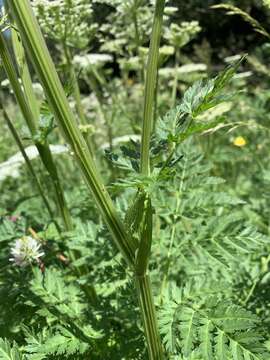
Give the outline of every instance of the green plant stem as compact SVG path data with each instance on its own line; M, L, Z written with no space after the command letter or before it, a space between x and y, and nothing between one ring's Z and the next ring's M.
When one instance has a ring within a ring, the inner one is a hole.
M112 146L113 139L112 128L110 119L108 119L106 112L103 105L104 100L101 92L99 89L97 82L102 86L105 86L104 81L102 81L102 77L99 75L97 71L95 71L93 75L95 76L90 75L86 80L87 83L96 96L98 108L98 111L102 117L106 125L107 129L108 143L109 141L110 151L114 150L113 149L113 144Z
M40 114L38 104L34 92L31 78L30 73L26 59L25 53L19 33L13 29L12 32L12 42L16 59L17 60L19 72L24 90L26 99L29 107L35 119L36 127L38 127ZM61 184L55 164L50 150L48 144L45 144L41 150L40 154L44 152L43 162L52 180L57 202L58 208L62 217L65 226L65 230L69 231L73 229L71 217L65 200L65 199ZM32 132L32 136L36 136L36 129L35 132ZM38 144L37 147L41 147ZM45 158L47 160L44 162Z
M42 199L50 217L50 218L54 223L59 234L61 231L61 229L59 225L55 219L54 221L54 216L53 211L46 197L43 189L40 182L30 161L24 149L23 145L17 132L1 102L0 103L0 108L2 109L3 115L3 116L10 131L14 139L17 144L20 151L24 159L30 173L38 191Z
M141 228L140 235L140 243L136 259L136 284L140 308L142 316L149 357L150 360L159 360L163 359L163 353L156 315L156 311L153 297L150 278L147 272L152 240L152 210L153 212L151 201L149 195L143 192L138 196L143 196L144 206L142 219L140 227Z
M263 279L266 274L268 274L269 271L268 266L269 268L270 256L269 254L268 257L265 259L263 268L261 272L256 276L250 289L246 297L242 303L245 307L249 301L254 294L254 292L257 286Z
M107 225L113 236L115 242L128 264L133 268L134 264L135 252L138 246L135 239L128 236L123 224L118 215L111 199L105 187L84 139L77 126L76 121L72 112L48 50L32 9L29 0L10 0L9 4L12 14L20 31L25 46L39 78L43 86L49 102L64 136L71 147L84 176L86 182L91 190L97 205Z
M139 8L135 7L133 15L133 20L135 32L135 40L137 56L139 57L140 67L141 65L140 72L140 80L143 84L144 80L144 63L143 56L140 55L140 47L141 43L139 29L137 14L138 9Z
M156 0L153 28L151 37L149 53L147 65L146 78L144 100L143 119L143 123L141 151L141 170L142 174L148 176L150 173L150 142L153 124L153 117L155 92L157 77L158 68L159 48L160 43L163 19L163 15L165 3L165 0Z
M157 119L158 115L158 97L159 91L158 93L159 79L159 73L157 72L156 82L155 86L154 103L154 110L153 127L153 132L155 132Z
M95 71L93 66L93 75L91 74L87 77L86 81L90 88L94 93L96 97L97 101L97 109L100 115L103 119L106 126L109 148L112 153L113 149L113 138L112 119L113 118L109 119L104 108L104 99L98 85L99 82L99 85L106 88L105 83L105 81L103 81L102 76L99 75L98 71ZM112 163L109 160L108 165L109 167L112 175L110 181L113 182L115 181L117 177L116 170Z
M136 276L136 283L139 301L143 322L145 334L147 342L149 359L152 360L164 360L162 345L161 344L156 315L156 312L152 293L150 280L149 275L145 274Z
M0 31L0 54L2 61L2 63L13 89L16 98L28 127L33 138L37 135L37 125L36 120L32 111L26 99L19 82L15 68L13 64L7 47L2 33ZM36 146L39 153L41 159L46 169L50 175L54 188L56 196L58 206L62 216L65 226L66 230L72 230L72 223L70 215L67 207L62 189L55 164L48 144L44 143L36 142Z
M178 75L177 71L179 66L180 52L181 51L177 48L175 48L175 67L174 69L175 73L173 83L172 95L172 99L171 108L174 108L176 104L177 93L178 81Z
M19 73L21 79L25 94L26 99L27 99L29 104L31 104L31 109L38 125L39 113L39 109L36 98L34 92L31 78L24 51L19 34L14 28L11 30L12 38L12 43Z
M64 52L67 64L71 79L73 88L73 92L76 104L76 108L80 119L82 124L87 124L84 113L81 101L81 97L80 93L79 86L74 68L72 61L72 56L70 51L67 45L63 43Z
M164 358L158 326L154 302L152 294L150 278L147 272L147 266L150 255L152 235L152 216L151 198L144 200L149 202L147 206L146 201L145 215L147 219L143 225L144 229L141 235L140 244L136 260L138 264L144 264L143 269L137 269L142 272L138 273L136 279L141 312L143 317L143 321L149 356L149 360L161 360ZM149 176L151 171L150 166L150 142L153 129L153 119L155 102L157 87L159 50L161 35L165 0L156 0L155 11L147 66L144 98L143 125L141 147L141 173L146 176Z

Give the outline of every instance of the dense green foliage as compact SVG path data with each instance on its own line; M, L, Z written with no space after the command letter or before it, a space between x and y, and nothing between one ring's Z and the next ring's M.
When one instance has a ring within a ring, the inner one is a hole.
M269 206L270 163L268 151L270 143L269 88L269 1L192 1L181 4L177 1L166 2L153 110L153 132L150 143L151 174L146 176L140 172L141 142L145 74L155 1L138 0L80 0L46 1L32 0L32 4L60 75L80 130L95 160L132 244L140 244L136 249L136 257L143 267L149 265L159 329L166 360L266 360L270 359L269 266L270 259ZM30 68L38 111L38 126L34 135L29 132L3 69L2 76L0 129L0 244L0 360L116 359L136 360L149 358L132 269L127 266L111 239L111 235L85 184L69 147L53 155L74 228L67 228L62 219L52 180L37 156L31 163L53 212L54 219L48 211L27 166L16 167L6 160L19 150L5 121L5 110L15 127L25 148L30 145L65 144L49 103L30 64ZM207 33L216 26L220 29L237 20L244 26L244 36L233 33L227 38L214 39ZM24 82L24 62L20 63L4 18L2 25L7 48L13 51L13 60L19 79ZM32 253L23 254L23 247L29 240L28 235L32 238ZM16 253L20 244L24 259ZM8 176L2 174L9 165Z

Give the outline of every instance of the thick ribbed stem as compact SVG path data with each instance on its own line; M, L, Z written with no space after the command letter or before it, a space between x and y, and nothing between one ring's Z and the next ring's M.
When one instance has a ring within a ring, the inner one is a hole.
M149 175L150 171L150 142L153 124L153 118L155 91L157 78L158 64L159 50L161 35L163 19L163 15L165 3L165 0L156 0L156 5L155 10L153 27L150 45L147 67L144 100L143 121L143 125L141 151L141 171L145 176Z
M137 288L140 307L147 344L148 350L149 360L162 360L164 359L157 322L156 313L152 292L151 287L150 277L146 274L144 275L136 277L136 284Z
M164 358L157 321L155 308L152 294L150 278L147 274L147 266L150 255L152 235L152 212L151 199L145 198L145 217L144 229L141 235L141 240L136 261L136 263L141 265L138 269L137 274L136 281L140 306L142 315L149 356L149 360L163 360ZM157 86L158 64L159 50L164 12L165 0L156 0L155 11L147 65L144 100L143 125L141 148L141 173L146 176L149 176L151 171L150 166L150 142L153 129L153 121L156 84Z

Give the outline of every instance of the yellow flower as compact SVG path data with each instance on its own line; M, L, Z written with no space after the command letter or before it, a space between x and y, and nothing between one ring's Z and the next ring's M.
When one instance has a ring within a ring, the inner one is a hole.
M128 78L126 82L128 86L132 86L134 84L134 80L132 78Z
M238 147L242 147L246 145L246 141L244 137L240 136L237 137L233 140L233 144Z

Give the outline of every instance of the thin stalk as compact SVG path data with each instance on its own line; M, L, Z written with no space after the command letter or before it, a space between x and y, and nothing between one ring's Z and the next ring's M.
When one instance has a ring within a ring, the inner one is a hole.
M133 13L133 20L135 32L135 40L137 56L139 57L140 67L141 65L140 72L140 80L143 84L144 80L144 62L143 58L140 54L140 47L141 43L139 29L137 14L137 12L138 8L136 6Z
M30 58L36 70L38 76L43 86L49 102L64 136L71 147L84 176L85 180L91 191L98 207L107 225L113 236L115 242L128 264L133 268L134 264L135 252L138 246L136 240L128 235L121 220L105 187L84 139L77 126L75 118L71 110L63 88L58 76L54 65L30 4L29 0L10 0L9 5L13 16L19 29Z
M81 100L81 97L80 90L78 82L73 63L72 62L72 56L68 47L64 42L63 47L65 56L72 84L73 90L73 94L76 106L76 109L80 120L80 124L83 126L87 126L88 124L84 112ZM94 154L93 148L91 140L91 136L87 130L83 134L84 138L91 153L93 157Z
M153 127L153 132L155 132L157 119L158 113L158 95L159 79L159 73L157 72L156 84L155 86L154 103L154 110Z
M178 191L176 195L177 197L176 205L173 217L173 223L171 229L170 241L166 261L165 269L162 282L160 294L160 303L162 303L163 299L163 293L166 286L169 275L171 260L172 250L175 238L177 221L179 214L178 214L180 209L182 193L183 193L184 179L185 179L186 171L187 159L185 159L184 166L180 183Z
M146 75L145 92L144 99L143 122L142 138L141 151L141 170L142 174L148 176L150 173L150 142L153 125L153 117L155 92L157 77L158 68L159 48L160 43L163 19L163 15L165 3L165 0L156 0L156 5L155 10L153 27L150 44L149 54L148 58Z
M19 82L15 68L11 60L11 56L7 47L2 33L0 31L0 54L2 61L2 63L10 82L13 88L14 93L23 115L31 134L34 138L37 134L37 122L31 109L26 99ZM56 196L58 206L62 216L65 226L66 230L72 230L72 223L70 215L67 207L57 171L51 152L47 143L44 144L37 141L36 146L38 151L41 159L52 180Z
M106 125L107 138L109 145L109 149L112 153L113 149L113 130L112 126L114 115L112 114L109 119L105 108L105 101L102 90L104 89L108 92L110 92L103 74L100 74L98 70L93 65L90 71L87 75L85 80L91 90L92 90L96 97L97 103L97 109L98 113L103 120ZM111 173L110 182L114 182L117 176L115 167L113 165L109 160L108 165L110 169ZM112 95L112 99L114 100L114 95Z
M12 41L15 57L17 61L20 76L25 94L25 98L28 103L28 105L32 112L35 119L36 127L38 127L40 114L39 111L39 107L34 93L32 81L29 69L26 58L26 56L20 35L16 30L12 29ZM46 150L42 149L40 153L45 153L45 154L42 160L46 169L50 175L53 185L56 197L57 205L63 220L65 226L65 230L69 231L73 229L71 217L67 206L63 191L58 174L50 149L48 145L49 144L45 144ZM35 136L36 130L32 134L32 136Z
M31 163L24 149L23 145L19 136L15 128L6 111L3 107L2 103L0 101L0 108L2 109L4 120L5 120L8 127L22 155L28 168L29 172L42 199L50 217L50 218L54 223L58 232L60 233L61 229L58 223L54 220L54 216L53 211L50 205L48 200L45 195L44 191L39 180Z
M172 95L172 99L171 108L174 108L176 104L177 93L178 81L178 75L177 71L179 66L180 50L177 48L175 48L175 73L173 82Z
M87 123L85 117L82 105L81 100L80 92L78 83L74 68L72 61L72 56L68 47L64 42L63 47L66 61L70 75L74 92L73 91L77 111L82 124L86 124Z
M109 146L110 151L112 152L113 150L113 140L112 121L113 115L109 120L103 105L104 100L101 92L97 83L97 81L100 85L105 87L105 81L102 80L102 78L97 71L93 71L93 77L91 73L87 78L86 81L90 88L94 93L96 97L97 101L97 108L98 112L103 119L105 124L106 124L107 135ZM109 160L108 165L109 167L112 175L110 180L115 182L116 176L116 172L115 168L111 162Z
M262 265L262 269L260 273L256 276L252 285L246 297L242 302L243 305L246 306L250 299L254 294L254 292L258 284L263 281L264 276L268 274L268 271L270 259L270 255L268 255L266 259L264 261Z
M29 69L27 63L25 53L19 33L15 29L13 25L10 29L11 35L11 39L12 47L14 52L16 65L21 79L25 94L26 99L27 99L29 104L31 104L31 109L36 119L36 123L38 124L39 118L39 109L37 101L34 93L32 81ZM8 3L6 0L4 3L4 8L8 13L9 9Z
M20 84L18 78L15 68L11 60L11 56L7 47L2 33L0 31L0 53L2 61L3 66L8 77L11 85L13 89L16 99L22 111L23 115L26 115L25 120L31 134L34 135L37 133L37 126L36 121L31 110L28 105L23 92Z
M113 149L112 143L113 137L112 131L111 120L109 119L108 118L106 113L104 109L103 102L104 100L101 92L98 87L97 80L101 86L105 86L104 82L101 77L96 70L94 73L94 77L91 75L86 79L87 83L96 96L98 108L98 111L102 117L105 123L107 128L107 132L108 140L110 147L110 151L114 150Z

